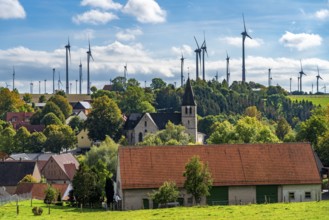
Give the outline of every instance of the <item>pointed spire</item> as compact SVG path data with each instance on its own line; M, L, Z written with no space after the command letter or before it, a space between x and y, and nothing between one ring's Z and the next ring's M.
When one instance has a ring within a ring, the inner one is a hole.
M194 94L193 90L191 86L190 80L188 77L188 81L187 79L185 90L182 101L182 106L196 106L196 104L194 98Z

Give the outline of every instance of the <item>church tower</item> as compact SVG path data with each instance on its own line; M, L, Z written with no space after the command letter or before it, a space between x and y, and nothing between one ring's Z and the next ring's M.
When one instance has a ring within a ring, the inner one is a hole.
M194 99L194 95L190 82L190 81L189 77L186 83L185 90L182 101L181 112L181 117L182 125L185 126L187 133L191 135L194 142L197 142L198 138L197 125L197 107L196 103Z

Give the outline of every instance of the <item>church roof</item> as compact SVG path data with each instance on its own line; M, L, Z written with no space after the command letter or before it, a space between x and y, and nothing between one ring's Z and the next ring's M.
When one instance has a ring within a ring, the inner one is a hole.
M150 115L159 129L160 130L165 129L166 124L170 121L174 124L176 125L181 124L181 113L150 113Z
M196 106L196 104L194 99L194 95L190 82L190 80L189 77L186 83L185 90L182 101L182 106Z

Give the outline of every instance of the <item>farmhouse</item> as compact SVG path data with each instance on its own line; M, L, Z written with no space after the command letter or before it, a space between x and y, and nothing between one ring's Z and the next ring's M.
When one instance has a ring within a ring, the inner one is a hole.
M127 140L130 145L134 145L139 142L143 141L144 137L149 133L154 133L160 130L165 129L166 124L170 121L176 125L180 124L186 127L186 133L190 134L194 142L203 143L204 137L202 133L197 133L197 106L194 97L193 89L192 89L189 78L186 83L185 91L183 96L181 109L181 113L134 113L129 115L124 127L126 135Z
M154 208L158 205L149 199L149 193L161 186L164 181L175 181L180 190L180 196L178 200L181 205L188 206L193 204L192 196L183 189L184 181L183 173L187 162L193 155L198 155L203 162L208 164L213 180L213 186L209 196L202 199L202 204L214 205L219 204L237 204L279 202L293 202L321 200L321 180L310 143L282 143L280 144L236 144L185 146L160 146L138 147L119 147L117 181L117 193L121 199L121 206L123 210L132 210L145 208Z

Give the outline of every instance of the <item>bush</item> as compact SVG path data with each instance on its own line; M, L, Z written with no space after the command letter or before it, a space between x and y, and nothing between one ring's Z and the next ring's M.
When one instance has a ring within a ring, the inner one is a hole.
M32 211L34 215L38 216L42 214L43 213L43 209L40 207L33 207Z

